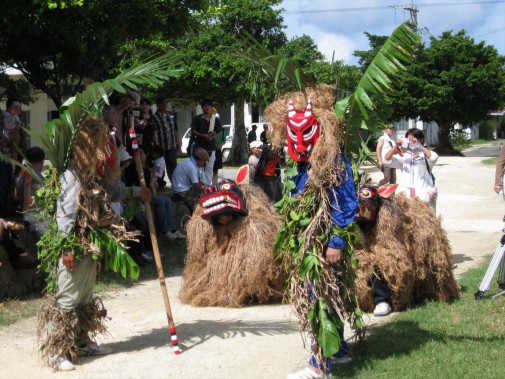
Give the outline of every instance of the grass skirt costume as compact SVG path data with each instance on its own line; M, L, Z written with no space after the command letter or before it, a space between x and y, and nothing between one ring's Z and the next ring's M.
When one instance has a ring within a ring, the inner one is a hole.
M381 205L374 224L362 224L364 234L363 243L357 247L356 253L361 265L356 282L360 307L367 312L373 310L372 292L370 288L370 278L374 275L379 275L381 280L386 283L391 292L391 305L394 310L400 311L426 300L437 300L446 301L460 296L460 288L453 275L453 263L452 250L446 233L441 224L441 218L436 216L427 203L417 198L408 199L401 194L388 199L381 199Z
M93 295L98 261L103 258L106 266L110 265L110 259L106 245L124 253L124 259L129 262L129 258L122 247L123 242L135 238L136 232L127 232L123 221L117 218L110 208L109 199L97 173L97 163L105 160L104 147L107 141L109 128L101 119L89 115L77 127L67 170L62 177L61 189L67 188L76 192L76 214L74 219L75 225L68 234L59 229L54 220L51 224L50 230L39 241L39 257L42 261L41 268L48 272L48 292L45 300L38 313L37 333L39 348L44 358L62 356L76 362L78 355L76 346L90 344L98 335L106 332L105 320L107 313L101 300ZM54 195L60 198L59 181L55 170L45 183L46 208L55 210ZM70 271L63 265L61 256L64 250L72 251L75 255L76 269ZM63 183L64 178L72 178L76 181L72 183Z
M239 186L247 205L247 211L234 217L232 221L224 225L203 218L205 209L200 202L186 228L188 249L180 296L181 302L197 306L243 307L252 303L264 303L281 299L285 280L279 260L273 256L272 247L280 226L280 219L263 191L255 186L244 184Z

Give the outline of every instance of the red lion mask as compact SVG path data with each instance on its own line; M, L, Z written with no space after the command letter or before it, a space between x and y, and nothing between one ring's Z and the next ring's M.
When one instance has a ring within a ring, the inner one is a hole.
M305 112L296 112L294 109L292 100L290 100L288 116L286 121L287 127L287 133L288 151L292 159L299 162L308 160L316 143L320 133L320 130L318 122L315 116L312 112L312 104L309 98Z

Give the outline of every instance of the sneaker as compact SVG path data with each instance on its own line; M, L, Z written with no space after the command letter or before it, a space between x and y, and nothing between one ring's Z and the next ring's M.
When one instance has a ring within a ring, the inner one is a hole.
M185 239L186 237L186 235L180 231L178 230L176 230L176 231L172 233L175 235L177 239Z
M391 309L390 305L386 302L381 302L377 304L374 310L374 316L378 317L385 316L391 313Z
M141 254L142 259L147 262L149 263L153 262L154 258L153 257L151 252L147 251L146 251ZM151 254L149 254L150 252Z
M348 354L338 357L331 357L330 359L333 364L347 364L352 362L352 357Z
M325 374L319 373L313 370L308 367L305 367L305 368L287 376L286 379L320 379L325 378Z
M175 233L173 233L170 231L167 232L162 235L167 239L170 240L176 240L178 238Z
M82 357L85 356L99 356L111 354L114 350L111 347L102 345L98 345L95 343L90 343L86 345L81 347L77 347L78 356Z
M64 356L56 356L54 357L49 357L48 361L49 365L50 366L59 371L71 371L75 369L75 367L71 361Z

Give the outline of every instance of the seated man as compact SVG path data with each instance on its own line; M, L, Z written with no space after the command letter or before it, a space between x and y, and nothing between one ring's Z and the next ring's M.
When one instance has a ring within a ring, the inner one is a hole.
M203 178L204 173L203 170L209 160L209 155L205 150L200 148L195 150L192 156L188 159L177 165L172 178L173 179L172 183L173 199L176 201L183 201L189 208L193 212L198 202L199 197L205 186Z

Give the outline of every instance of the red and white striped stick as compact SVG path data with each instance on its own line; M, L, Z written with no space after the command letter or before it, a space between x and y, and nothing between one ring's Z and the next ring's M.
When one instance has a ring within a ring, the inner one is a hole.
M178 355L182 352L179 347L176 332L175 325L172 314L162 266L158 243L150 205L148 201L144 202L146 216L148 223L153 249L155 261L156 263L161 290L164 303L174 354ZM141 187L146 188L144 174L139 152L138 149L137 138L134 129L130 129L129 133L132 144L133 154L135 161L138 176Z

